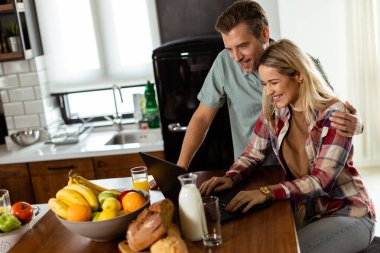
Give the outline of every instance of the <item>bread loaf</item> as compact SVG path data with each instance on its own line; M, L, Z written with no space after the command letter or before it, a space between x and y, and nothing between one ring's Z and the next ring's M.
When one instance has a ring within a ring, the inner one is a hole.
M128 244L131 249L135 251L140 251L145 249L151 246L155 242L159 239L166 236L169 226L173 218L174 210L174 205L171 200L165 199L151 205L148 209L144 209L130 225L129 225L126 236Z

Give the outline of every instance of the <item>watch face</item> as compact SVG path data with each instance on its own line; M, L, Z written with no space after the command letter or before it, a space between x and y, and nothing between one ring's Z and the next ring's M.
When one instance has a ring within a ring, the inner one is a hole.
M269 188L267 187L263 187L259 189L261 190L260 191L264 193L265 194L270 194L271 192Z

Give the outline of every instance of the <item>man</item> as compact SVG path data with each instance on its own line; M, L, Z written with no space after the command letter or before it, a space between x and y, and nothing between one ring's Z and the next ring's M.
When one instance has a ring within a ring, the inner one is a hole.
M268 23L265 12L258 3L248 0L235 1L220 15L215 26L216 30L221 34L225 48L216 58L206 78L198 97L200 104L189 123L183 143L179 159L177 164L187 170L195 154L202 143L213 120L219 109L226 103L228 104L234 151L234 158L239 157L251 139L255 124L262 110L262 86L257 71L257 63L265 49L270 45L270 35ZM351 136L362 132L362 125L360 120L355 114L356 110L346 101L346 106L352 114L335 112L331 118L332 126L336 128L339 134L346 136ZM264 164L272 164L277 162L273 155L269 157Z

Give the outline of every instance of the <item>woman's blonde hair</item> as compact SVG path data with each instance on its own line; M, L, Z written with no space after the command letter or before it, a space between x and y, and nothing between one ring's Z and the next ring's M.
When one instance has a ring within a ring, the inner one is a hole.
M263 53L259 62L259 65L276 68L280 74L286 75L290 77L294 77L298 75L300 80L298 84L300 86L299 91L299 95L301 99L302 108L305 113L305 117L308 122L311 122L317 111L324 110L332 101L337 99L337 98L330 86L327 83L311 58L290 40L282 39L270 45ZM277 109L270 96L269 97L264 90L262 103L264 116L273 127L274 124L274 115Z

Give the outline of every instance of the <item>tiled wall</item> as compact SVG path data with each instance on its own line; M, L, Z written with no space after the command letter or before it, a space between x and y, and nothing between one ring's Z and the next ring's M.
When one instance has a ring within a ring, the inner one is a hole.
M0 63L0 82L1 102L4 114L6 118L6 122L9 135L17 131L28 128L36 128L43 127L48 129L49 126L57 124L61 119L61 115L57 104L54 98L49 95L46 74L46 70L43 55L30 60L24 60Z

